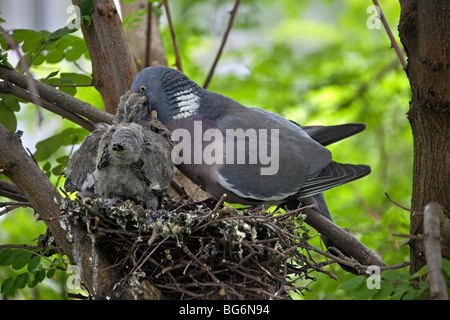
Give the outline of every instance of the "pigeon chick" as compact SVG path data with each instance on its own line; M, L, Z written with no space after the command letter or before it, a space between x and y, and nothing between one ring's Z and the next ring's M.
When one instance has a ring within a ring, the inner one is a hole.
M87 197L100 196L105 199L131 199L142 203L149 208L156 209L162 195L166 190L172 179L173 171L173 164L171 158L172 145L170 139L170 134L166 127L156 119L151 117L148 111L147 99L144 94L128 92L122 96L116 117L113 125L97 124L95 129L83 142L80 147L73 155L64 173L66 178L64 187L67 192L78 192L78 196Z
M84 197L94 197L96 193L95 188L95 179L93 174L97 164L97 154L100 141L104 133L108 130L110 126L104 123L98 123L95 130L90 133L83 141L79 149L74 152L64 173L66 179L64 185L65 192L78 192L78 195Z
M100 141L97 158L97 165L94 174L96 181L98 194L104 199L130 199L143 204L148 208L156 209L159 205L162 196L172 180L173 170L171 158L171 147L167 140L160 135L144 128L140 125L135 123L120 123L110 127Z

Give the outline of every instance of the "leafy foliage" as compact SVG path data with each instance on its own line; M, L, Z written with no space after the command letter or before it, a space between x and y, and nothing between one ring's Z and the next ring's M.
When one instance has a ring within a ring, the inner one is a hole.
M57 257L52 260L46 261L43 260L49 260L41 254L31 250L19 248L8 248L0 250L0 266L9 267L14 270L19 272L3 280L1 286L0 292L7 296L14 296L16 291L26 287L31 288L35 287L46 278L50 279L54 277L57 270L66 270L61 260Z
M364 276L354 277L342 283L338 288L351 294L351 297L357 299L366 299L417 300L424 300L430 291L428 283L428 274L427 265L414 274L411 275L403 270L386 270L381 273L380 289L373 288L371 289L367 284L368 279ZM445 279L447 279L447 287L450 292L450 261L443 259L443 270Z

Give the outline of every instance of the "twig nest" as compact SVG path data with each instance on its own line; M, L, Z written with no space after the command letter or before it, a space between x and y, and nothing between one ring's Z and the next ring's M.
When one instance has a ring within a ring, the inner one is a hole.
M306 277L312 265L300 250L306 242L308 237L298 212L278 215L264 211L253 213L228 206L213 210L187 202L181 206L170 198L164 197L162 209L156 210L147 210L129 200L112 206L107 206L97 199L87 199L73 201L66 198L62 207L62 214L71 216L79 224L83 225L94 235L101 250L115 266L117 272L123 273L123 281L128 283L132 288L138 288L140 283L150 284L159 290L163 299L289 299L291 289L300 292L306 288L296 287L295 280Z

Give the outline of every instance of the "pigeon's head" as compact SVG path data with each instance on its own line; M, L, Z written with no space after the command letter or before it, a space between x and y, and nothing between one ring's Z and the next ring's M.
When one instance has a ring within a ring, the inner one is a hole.
M199 112L201 101L201 96L204 90L182 73L175 69L164 67L149 67L142 70L135 79L131 87L131 93L143 93L147 98L151 111L156 110L158 119L166 125L171 120L176 120L186 118Z
M145 94L141 92L135 93L128 91L121 96L120 102L118 107L118 111L113 122L118 123L130 123L135 122L139 123L139 120L149 121L151 118L151 112L147 98Z
M112 136L111 141L109 145L110 151L111 156L116 160L123 164L127 164L135 162L140 158L143 143L144 143L142 134L140 126L134 123L129 124L117 126Z

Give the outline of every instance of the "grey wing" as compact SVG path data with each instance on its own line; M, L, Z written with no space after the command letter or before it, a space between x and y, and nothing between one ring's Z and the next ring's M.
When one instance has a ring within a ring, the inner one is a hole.
M64 187L67 192L83 191L94 192L94 183L93 174L96 167L97 153L102 136L108 130L109 125L102 123L96 125L96 129L88 136L85 139L77 151L75 151L69 162L68 166L64 172L66 178Z
M164 137L154 132L147 130L143 130L144 138L144 142L141 159L142 162L141 173L149 183L149 187L154 190L166 191L172 180L173 174L173 163L171 157L172 146Z
M109 145L111 141L113 135L115 131L115 127L111 126L103 135L99 144L96 160L96 169L101 170L107 163L110 155L109 152Z
M233 115L222 117L219 123L221 130L225 137L225 150L229 150L228 143L234 144L234 153L245 152L245 164L230 163L225 157L224 165L220 166L218 178L221 186L242 198L252 199L260 201L280 201L297 193L306 182L320 173L331 161L331 154L328 150L312 139L299 127L278 115L259 109L244 107L234 111ZM225 129L243 129L244 133L247 129L255 129L258 141L251 143L249 138L243 136L230 139ZM251 154L256 151L257 163L251 163ZM264 129L268 131L264 137ZM254 148L256 142L259 149ZM247 144L241 139L248 140ZM240 148L239 142L243 143ZM269 156L270 162L266 157Z

